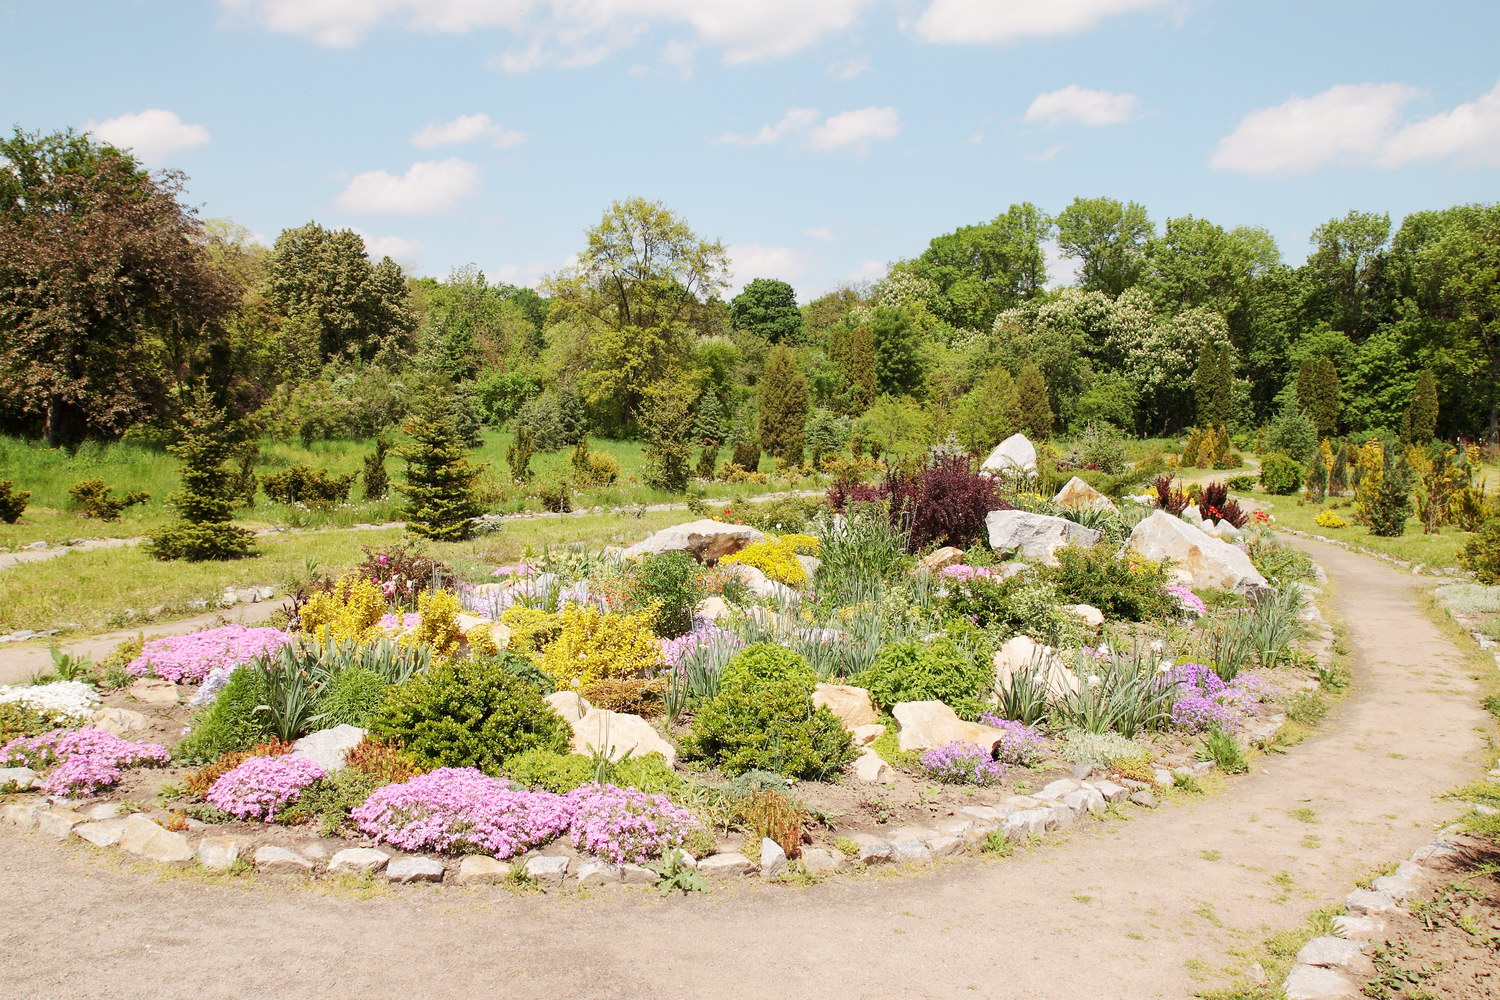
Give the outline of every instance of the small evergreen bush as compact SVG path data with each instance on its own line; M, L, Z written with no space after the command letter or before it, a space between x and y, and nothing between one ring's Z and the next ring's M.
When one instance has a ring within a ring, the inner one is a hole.
M382 434L376 438L374 450L364 457L363 482L363 496L366 501L376 501L384 499L389 494L389 477L385 465L385 459L392 443Z
M1160 563L1136 559L1119 559L1106 547L1085 548L1067 545L1055 551L1056 566L1042 568L1041 579L1055 586L1060 602L1090 605L1102 611L1108 618L1141 622L1167 620L1178 615L1177 601L1163 589L1171 582L1167 567Z
M433 767L473 767L492 775L500 774L505 761L525 751L537 748L562 752L567 748L572 733L568 724L549 707L535 687L510 672L481 661L461 660L435 666L404 683L389 688L382 708L371 721L370 732L398 745L424 764Z
M682 552L667 552L648 557L637 566L632 575L629 590L630 598L638 606L656 605L653 629L660 638L675 638L691 630L696 605L704 597L703 570L696 560Z
M199 712L188 735L173 750L174 758L186 763L209 763L228 753L246 750L273 739L274 734L269 713L257 711L258 706L267 703L269 692L264 670L252 664L233 670L224 688L210 705Z
M408 499L403 514L409 530L423 537L445 541L460 541L469 538L473 531L472 519L484 512L475 489L481 470L468 461L465 443L441 399L434 395L423 398L406 429L413 439L413 443L397 450L406 461L406 485L398 488Z
M231 426L226 412L213 404L205 389L198 387L191 404L183 414L180 440L166 449L182 461L182 490L168 498L182 519L155 534L148 540L147 549L157 559L199 561L242 558L253 554L253 533L230 522L239 497L238 474L224 464L237 450L239 433Z
M1457 558L1460 566L1474 573L1480 583L1488 585L1500 584L1500 517L1491 517L1482 524L1476 534L1467 540L1459 552Z
M535 452L534 437L530 426L523 423L516 426L513 442L507 447L506 460L511 472L512 479L518 483L530 482L531 474L530 464Z
M18 491L14 489L14 480L0 480L0 520L5 523L14 524L21 516L25 509L32 494L28 491Z
M600 779L600 763L586 755L535 749L523 753L511 759L505 767L505 774L518 784L562 794ZM637 789L649 793L674 793L683 789L684 781L659 753L651 753L640 757L630 756L604 764L604 783Z
M105 521L117 521L126 507L147 502L151 494L144 492L131 492L122 497L113 496L113 487L108 486L101 478L78 482L70 488L69 493L71 504L80 516L94 518Z
M909 640L889 644L882 649L871 666L860 677L860 684L869 690L874 701L887 711L899 702L941 700L961 715L975 718L981 710L979 695L992 684L993 670L988 661L962 648L950 638L939 638L931 641Z
M328 728L344 724L365 728L382 706L389 683L383 675L365 667L354 667L334 673L322 694L319 710L323 717L318 721L318 728Z
M314 470L306 466L296 465L277 473L261 475L261 485L268 498L274 502L286 504L302 503L313 507L327 507L347 501L356 473L351 473L341 476L330 476L327 469Z
M1291 495L1297 493L1301 487L1303 479L1303 468L1296 460L1285 454L1273 453L1263 459L1260 471L1260 482L1264 490L1274 495Z
M1397 537L1404 534L1407 519L1412 511L1411 494L1414 476L1409 464L1399 457L1389 463L1380 482L1368 493L1364 508L1371 535L1383 537Z

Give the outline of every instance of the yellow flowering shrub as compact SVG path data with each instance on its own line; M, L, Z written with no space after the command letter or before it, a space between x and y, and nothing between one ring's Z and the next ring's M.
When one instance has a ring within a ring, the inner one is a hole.
M415 629L401 640L403 645L426 645L431 647L434 658L451 658L459 649L464 638L456 619L461 609L457 595L447 590L436 590L419 595L417 612L420 620Z
M476 625L464 634L470 656L485 657L492 657L498 655L500 647L496 641L489 626L483 625Z
M1316 524L1323 527L1336 529L1343 528L1348 526L1348 522L1336 513L1331 510L1323 510L1314 519Z
M741 564L752 566L762 571L768 578L790 586L798 586L807 580L806 571L798 560L795 546L790 542L768 535L765 540L753 543L738 551L719 560L720 565Z
M780 536L780 541L791 545L796 553L806 555L817 556L820 551L820 540L813 536L800 533L788 533Z
M510 649L523 654L535 654L555 638L561 627L561 616L541 610L517 605L503 610L500 621L511 630Z
M380 638L379 622L387 610L380 585L373 581L346 575L339 579L331 590L312 594L300 611L301 631L326 642L332 640L366 642Z
M652 629L656 611L655 605L631 614L610 613L594 607L570 604L560 613L561 629L556 639L546 645L538 660L539 665L560 685L576 685L582 689L600 680L640 677L662 665L660 644Z

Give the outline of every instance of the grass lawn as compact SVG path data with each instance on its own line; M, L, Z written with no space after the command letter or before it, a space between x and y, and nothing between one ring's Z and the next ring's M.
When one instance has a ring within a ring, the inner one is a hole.
M136 444L88 442L73 453L12 437L0 436L0 479L13 479L16 489L32 492L30 505L17 525L0 524L0 548L15 548L41 539L56 544L83 537L135 537L155 531L173 518L164 500L179 487L179 464L161 450ZM262 495L256 505L238 511L236 521L252 528L275 527L320 528L399 520L400 497L396 493L384 501L362 502L362 482L355 483L349 504L322 511L271 503ZM637 441L591 441L590 449L611 454L620 465L620 479L615 485L578 491L573 499L576 507L643 505L682 501L680 497L646 486L641 481L645 447ZM298 441L272 441L262 441L258 473L270 473L301 464L339 474L361 471L373 441L319 441L305 447ZM484 482L490 512L505 513L543 509L538 499L511 482L505 453L513 438L510 431L487 430L472 459L486 465ZM119 522L82 518L68 511L68 489L78 481L101 478L119 494L142 491L152 494L148 503L127 508ZM822 484L778 475L765 483L696 483L698 493L727 499ZM530 468L536 478L559 476L570 470L570 450L535 455ZM404 463L393 455L386 462L392 482L399 482ZM769 473L772 462L763 456L762 469Z
M365 531L313 531L259 539L259 556L246 560L201 563L159 562L137 547L71 553L52 560L20 565L0 572L0 631L55 628L69 622L69 633L87 633L185 617L199 612L190 607L193 601L215 601L226 587L275 586L280 597L306 578L312 568L331 573L361 561L363 545L377 548L401 538L401 529L383 528ZM614 513L515 521L483 539L461 543L428 543L427 551L449 563L465 579L477 581L488 576L489 568L550 546L581 542L591 548L633 542L660 528L690 518L684 510L642 514Z
M1471 534L1447 526L1438 534L1423 534L1420 523L1414 518L1408 518L1405 535L1389 538L1372 535L1366 527L1354 521L1352 502L1349 498L1337 498L1323 504L1299 503L1298 496L1275 496L1257 491L1245 493L1268 510L1282 526L1351 544L1407 561L1442 568L1457 567L1456 554ZM1315 523L1316 516L1323 510L1332 510L1350 524L1343 528L1326 528Z

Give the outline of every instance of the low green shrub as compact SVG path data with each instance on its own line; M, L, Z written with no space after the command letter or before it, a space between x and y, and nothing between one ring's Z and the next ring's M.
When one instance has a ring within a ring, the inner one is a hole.
M850 737L839 721L826 707L813 708L811 697L817 677L806 661L783 648L757 643L738 654L723 667L718 694L701 705L683 742L684 755L710 761L729 774L737 774L757 768L796 778L825 779L838 774L857 756Z
M1061 603L1090 605L1102 611L1108 618L1141 622L1166 620L1178 614L1177 600L1163 589L1170 583L1169 568L1164 564L1145 560L1117 558L1111 548L1102 545L1092 548L1067 546L1054 551L1057 565L1041 569L1041 579L1054 585Z
M804 532L813 518L823 507L826 501L821 497L785 497L770 501L739 505L738 511L746 523L764 532L776 534Z
M127 506L142 504L150 500L150 494L145 492L131 492L122 497L113 496L113 487L107 486L103 479L92 479L76 483L69 490L70 504L79 516L99 519L105 521L117 521Z
M268 712L257 711L258 707L266 703L269 692L264 672L249 666L234 670L226 685L211 704L202 709L195 718L189 734L173 748L174 758L185 763L209 763L230 752L248 749L272 739L275 735Z
M538 666L535 661L528 656L502 649L497 654L487 657L471 657L471 662L476 666L482 665L506 672L528 684L543 696L558 691L558 686L552 676Z
M14 489L14 480L0 480L0 522L13 524L18 521L25 509L32 494L28 491L18 491Z
M868 689L875 703L887 711L899 702L941 700L963 717L975 718L983 710L978 698L992 683L993 668L987 659L977 656L946 637L929 641L913 640L891 643L882 649L871 666L859 678L859 685Z
M154 557L162 560L209 561L245 558L253 553L254 537L250 531L227 522L212 522L198 523L180 522L163 529L150 536L145 548Z
M1265 491L1274 495L1291 495L1297 493L1302 484L1304 470L1300 463L1285 454L1274 453L1266 456L1262 461L1259 475L1261 486Z
M1212 762L1222 772L1228 774L1241 774L1249 772L1249 765L1237 741L1230 735L1220 730L1212 730L1204 735L1203 742L1196 754L1199 760Z
M346 724L365 729L382 705L390 682L380 672L363 667L354 667L333 674L322 694L318 709L322 716L318 723L320 729Z
M0 702L0 746L14 737L32 737L62 726L66 721L63 717L16 702Z
M571 728L550 708L536 688L509 671L484 661L461 660L435 666L388 691L383 706L370 723L370 732L401 746L424 764L433 767L473 767L492 775L501 773L505 761L525 751L538 748L562 752L570 742Z
M1115 732L1093 733L1082 731L1070 731L1065 736L1060 749L1061 755L1066 759L1076 763L1109 768L1117 761L1131 761L1145 756L1145 750L1139 745Z
M611 762L601 762L582 754L564 753L543 749L532 749L515 756L506 763L504 770L506 775L518 784L562 794L602 778L603 782L653 793L671 794L682 790L683 780L660 754L654 753Z
M1480 583L1488 585L1500 584L1500 517L1492 517L1484 522L1473 536L1467 540L1457 555L1458 564L1473 573Z
M387 783L367 772L344 766L302 790L297 800L277 814L277 822L286 825L316 823L321 836L330 837L349 831L349 814L364 802L375 789Z
M683 552L668 552L648 557L636 566L630 579L629 596L636 605L642 607L655 603L657 608L652 630L661 638L673 638L683 635L691 629L695 608L704 595L703 569L695 559Z
M273 502L288 504L299 503L315 507L327 507L347 501L353 483L358 474L352 473L340 476L330 476L327 469L312 469L306 466L297 465L276 473L265 474L260 477L262 489Z
M1055 586L1036 577L1033 572L1019 574L1008 579L975 576L949 585L949 591L942 603L942 614L946 620L971 623L981 629L1003 637L1023 633L1040 642L1059 647L1077 645L1082 637L1082 626L1078 617L1063 608L1063 602Z

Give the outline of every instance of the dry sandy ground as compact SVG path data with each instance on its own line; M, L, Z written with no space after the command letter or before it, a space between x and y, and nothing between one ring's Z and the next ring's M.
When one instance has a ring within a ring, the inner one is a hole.
M188 878L158 879L73 846L8 832L0 836L0 997L33 1000L113 998L443 998L805 998L1184 998L1213 981L1238 949L1300 921L1315 907L1332 904L1373 867L1405 856L1455 811L1435 796L1478 773L1483 716L1456 646L1418 610L1421 583L1367 557L1316 546L1332 580L1335 613L1350 625L1356 677L1353 693L1313 737L1283 756L1267 756L1225 793L1075 832L1066 842L999 862L966 859L924 874L839 880L803 890L749 885L704 897L664 899L637 891L589 898L512 897L502 889L420 889L363 901L263 882L208 887Z

